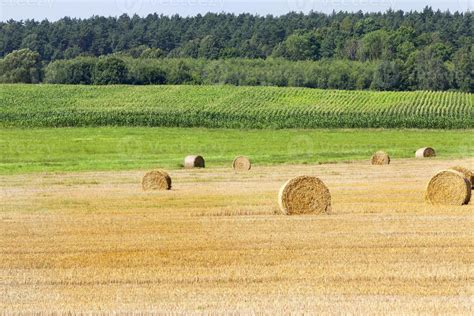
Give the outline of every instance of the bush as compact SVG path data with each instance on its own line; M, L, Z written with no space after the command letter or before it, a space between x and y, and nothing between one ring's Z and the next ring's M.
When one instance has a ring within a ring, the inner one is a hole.
M128 77L128 82L134 84L140 85L155 84L162 84L166 83L167 76L164 70L157 63L152 60L132 59L127 59Z
M39 54L29 49L23 49L10 52L0 63L0 82L7 83L39 83L41 80L41 65L39 59Z
M374 78L371 87L376 90L383 90L387 91L394 90L399 90L403 85L402 71L401 66L398 62L394 61L383 61L377 68L374 74Z
M97 60L96 58L88 57L80 57L70 60L62 60L53 62L48 65L45 70L45 82L50 83L75 84L92 84L92 77L93 73Z
M117 57L107 57L103 58L99 58L95 66L93 73L93 83L98 85L115 84L122 84L127 82L127 74L128 70L126 65L124 61Z
M257 59L250 59L234 58L222 60L213 60L182 58L134 58L127 56L115 56L106 58L81 57L67 61L57 61L50 64L46 70L46 82L53 83L76 84L110 84L127 83L139 85L154 84L202 84L206 85L225 84L244 86L284 86L339 89L366 89L370 87L374 78L374 73L378 66L378 62L364 62L337 60L305 61L289 61L281 58Z

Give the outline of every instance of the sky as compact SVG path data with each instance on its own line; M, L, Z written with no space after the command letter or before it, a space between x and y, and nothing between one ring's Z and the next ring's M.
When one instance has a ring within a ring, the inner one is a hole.
M333 10L375 12L391 9L408 11L413 10L421 10L428 5L435 9L457 11L471 11L474 6L474 0L338 0L135 0L45 0L0 0L0 20L5 21L10 19L19 20L31 19L40 20L47 19L51 21L57 20L65 16L83 18L87 18L94 15L109 16L118 16L124 13L131 15L136 14L144 16L150 13L155 13L169 15L178 14L182 16L190 16L209 12L252 13L262 15L272 14L281 15L291 11L304 12L315 11L329 13Z

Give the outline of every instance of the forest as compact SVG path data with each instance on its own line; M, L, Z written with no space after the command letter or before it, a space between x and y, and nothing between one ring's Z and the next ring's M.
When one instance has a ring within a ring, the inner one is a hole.
M55 22L29 20L0 22L0 82L87 84L219 84L293 86L317 88L386 90L399 91L422 90L456 90L466 92L474 92L473 68L474 51L472 13L434 11L428 7L419 12L388 11L384 13L341 12L329 14L313 12L306 14L293 12L282 16L262 16L247 14L209 14L187 17L152 14L145 17L123 15L119 17L104 17L96 16L86 19L64 18Z

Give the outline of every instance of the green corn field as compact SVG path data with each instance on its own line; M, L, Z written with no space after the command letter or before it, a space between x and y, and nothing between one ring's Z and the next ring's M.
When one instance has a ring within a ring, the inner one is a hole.
M434 128L458 129L474 127L474 117L473 94L454 92L433 92L427 91L395 92L322 90L301 88L214 86L102 86L58 85L0 85L0 127L67 127L90 126L147 126L180 127L242 128Z

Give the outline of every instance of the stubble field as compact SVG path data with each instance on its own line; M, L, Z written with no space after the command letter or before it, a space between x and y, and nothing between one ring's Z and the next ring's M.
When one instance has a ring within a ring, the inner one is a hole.
M397 159L389 166L371 166L366 162L338 164L255 167L250 173L236 174L228 168L171 171L173 190L168 192L142 192L139 182L145 171L40 173L0 176L2 198L0 220L0 311L94 311L195 312L218 311L248 313L259 311L272 312L306 311L312 313L329 312L378 314L382 312L395 314L410 313L473 314L474 307L474 204L461 207L426 205L423 199L425 184L436 171L455 165L474 166L472 159L430 160ZM277 195L279 188L288 178L302 174L318 175L328 186L332 194L333 214L318 216L278 216Z

